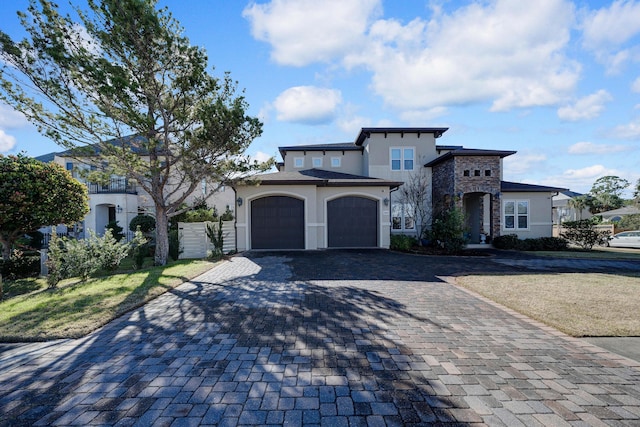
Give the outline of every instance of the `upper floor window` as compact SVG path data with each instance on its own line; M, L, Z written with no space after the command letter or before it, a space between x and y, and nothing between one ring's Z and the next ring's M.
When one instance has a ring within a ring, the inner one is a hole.
M323 163L323 159L320 157L314 157L312 160L313 167L316 168L321 168Z
M415 148L390 148L391 166L391 170L413 170L414 168Z
M529 201L525 200L505 200L503 207L503 229L513 230L528 229L529 227Z
M296 168L300 168L304 167L304 157L295 157L294 160L294 167Z
M331 160L331 166L334 167L341 167L341 158L339 157L332 157Z

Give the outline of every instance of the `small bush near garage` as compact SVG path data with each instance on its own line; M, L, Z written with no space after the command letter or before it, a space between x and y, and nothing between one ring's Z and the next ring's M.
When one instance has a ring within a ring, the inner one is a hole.
M390 245L390 249L394 250L403 251L407 251L411 250L413 246L417 245L417 241L414 237L400 234L391 235Z
M554 237L529 238L521 240L514 234L495 237L492 242L493 246L498 249L528 251L562 251L567 249L568 243L566 239Z

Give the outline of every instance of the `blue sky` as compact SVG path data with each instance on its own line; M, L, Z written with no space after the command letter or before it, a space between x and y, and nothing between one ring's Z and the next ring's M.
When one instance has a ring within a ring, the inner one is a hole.
M314 0L228 1L218 0L161 0L159 4L168 7L194 45L205 46L216 75L228 70L245 90L251 114L259 116L265 124L263 135L251 145L249 153L257 157L277 156L277 146L353 141L362 126L444 126L450 128L438 143L476 148L518 150L517 154L505 159L504 180L566 187L584 193L599 176L616 175L635 183L640 176L640 1L578 1L554 0L524 1ZM34 156L60 150L6 105L0 105L0 153L26 152ZM0 2L0 28L14 37L23 36L14 11L27 9L27 0Z

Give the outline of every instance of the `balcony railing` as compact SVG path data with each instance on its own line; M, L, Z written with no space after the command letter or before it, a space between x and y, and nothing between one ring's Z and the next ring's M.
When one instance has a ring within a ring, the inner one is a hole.
M116 194L137 194L137 190L135 184L129 183L127 179L123 178L113 178L109 182L100 184L96 183L87 183L88 189L89 194L109 194L107 193Z

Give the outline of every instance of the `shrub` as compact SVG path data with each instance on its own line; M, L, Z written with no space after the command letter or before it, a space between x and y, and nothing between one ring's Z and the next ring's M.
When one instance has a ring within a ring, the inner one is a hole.
M461 210L456 207L452 207L438 215L433 221L431 230L428 233L428 238L434 243L448 253L456 253L462 251L467 242L465 231L465 224L464 215Z
M498 249L528 251L557 251L566 250L568 242L564 238L552 237L530 238L520 240L516 234L513 234L495 237L492 242L493 246Z
M154 231L156 225L155 218L149 215L138 215L132 219L129 225L129 230L135 232L139 228L142 233L148 233Z
M29 251L30 252L25 252L18 250L13 250L10 259L5 261L0 258L0 275L7 280L13 280L31 277L37 277L40 272L40 254Z
M98 260L99 268L110 271L116 270L119 266L122 260L126 258L130 250L131 245L126 242L120 242L111 234L111 230L107 229L103 237L101 238L90 232L90 237L88 241L88 252Z
M123 237L124 239L124 234L122 233L123 229L124 228L118 225L118 221L111 221L106 225L106 230L111 230L112 236L119 242Z
M417 244L417 240L411 236L400 234L392 234L390 242L390 249L394 250L403 251L409 251L413 246Z
M593 221L589 219L585 220L563 222L563 227L567 230L561 234L561 237L577 245L586 250L591 250L594 245L602 245L606 243L609 237L610 233L609 231L599 231L595 229L595 225Z
M149 252L148 244L148 239L144 236L140 229L141 228L137 228L133 239L130 244L129 252L133 259L134 263L134 268L139 269L143 267L145 257L146 257ZM171 230L170 233L173 231L175 230Z
M214 209L198 209L185 212L184 222L214 222L218 221L217 214Z
M519 240L518 236L514 234L504 235L498 236L493 238L492 243L493 246L498 249L511 250L517 248L519 244Z
M220 217L217 225L215 224L207 224L206 229L206 233L208 237L214 248L211 255L212 258L217 259L222 258L223 254L224 239L222 227L223 218Z
M179 259L179 255L182 251L180 247L179 236L179 231L176 229L169 229L169 254L172 259L177 261Z
M97 251L93 251L88 240L62 239L64 248L64 255L62 256L63 264L63 278L78 277L84 282L93 274L101 268L101 261L97 256Z
M225 211L221 216L222 221L232 221L234 218L233 212L230 210L229 206L227 206Z

